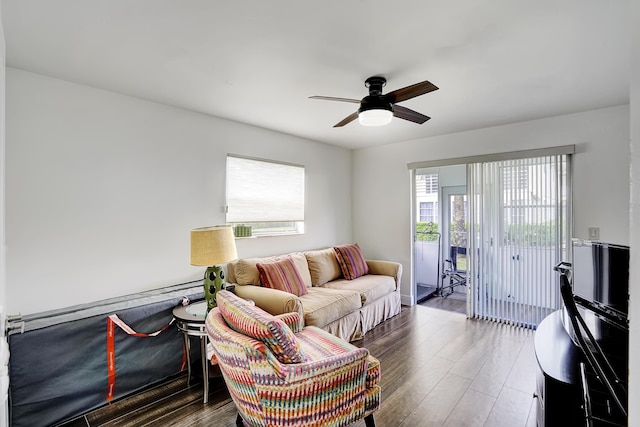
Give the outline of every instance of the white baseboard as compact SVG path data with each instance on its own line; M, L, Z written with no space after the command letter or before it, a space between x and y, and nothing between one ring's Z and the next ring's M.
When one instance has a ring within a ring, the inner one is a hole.
M416 296L412 295L401 294L401 304L403 305L410 306L415 305L415 297Z

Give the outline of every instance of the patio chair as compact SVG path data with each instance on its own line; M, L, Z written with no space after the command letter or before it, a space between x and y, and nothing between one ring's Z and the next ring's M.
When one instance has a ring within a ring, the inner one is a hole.
M230 292L221 290L217 295L217 308L212 309L207 316L206 329L213 348L213 359L218 363L231 396L238 410L236 425L243 426L243 422L252 427L283 426L345 426L364 418L367 427L375 427L373 415L380 405L380 366L378 360L370 356L367 349L356 347L316 327L302 327L302 320L297 312L274 316Z
M454 292L454 288L458 286L466 286L467 278L467 274L466 270L460 270L457 263L458 255L464 255L467 251L466 247L450 246L450 250L449 259L445 259L445 264L449 264L443 268L442 279L442 285L440 291L440 296L445 297L449 296Z

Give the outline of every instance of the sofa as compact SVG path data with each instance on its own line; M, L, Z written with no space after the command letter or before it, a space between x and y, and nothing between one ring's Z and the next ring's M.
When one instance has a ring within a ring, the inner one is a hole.
M371 329L400 312L400 283L402 272L402 265L396 262L379 260L365 260L357 244L353 244L268 257L240 259L227 264L227 285L234 285L236 295L253 302L259 307L274 316L297 311L305 326L315 326L347 341L359 340ZM285 287L272 285L274 275L278 281L285 282Z

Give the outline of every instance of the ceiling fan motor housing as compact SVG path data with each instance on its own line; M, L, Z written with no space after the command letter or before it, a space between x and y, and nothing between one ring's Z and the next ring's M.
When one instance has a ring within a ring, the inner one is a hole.
M373 96L369 95L362 99L360 107L358 110L359 113L364 111L373 110L384 110L393 111L392 105L388 102L385 102L377 96Z
M365 85L369 90L369 95L365 97L361 100L361 104L358 113L371 110L382 110L393 111L393 108L390 102L382 100L382 89L386 84L386 79L381 76L374 76L369 78L365 81Z
M368 78L365 82L365 87L369 88L369 94L373 96L378 95L382 95L382 89L386 84L386 78L379 76L374 76Z
M369 77L365 82L365 86L369 89L369 95L362 99L358 111L359 122L363 125L368 126L383 126L390 122L393 115L393 108L390 102L383 100L382 93L382 89L386 84L386 78L379 76Z
M369 95L362 99L358 113L359 122L363 125L368 126L382 126L387 124L390 122L393 115L393 107L391 103L383 101L379 95Z

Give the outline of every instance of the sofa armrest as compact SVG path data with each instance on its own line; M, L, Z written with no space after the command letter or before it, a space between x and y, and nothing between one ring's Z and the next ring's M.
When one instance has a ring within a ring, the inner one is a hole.
M380 260L366 260L369 270L369 274L382 275L390 276L394 278L396 283L396 290L400 289L400 285L402 274L402 264L397 262L392 261Z
M266 311L274 316L293 312L298 313L301 319L304 319L304 314L302 304L300 300L296 295L276 289L262 287L251 285L236 285L234 291L237 296L245 299L252 300L256 306Z

